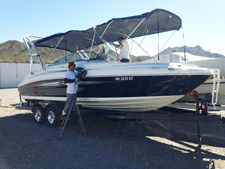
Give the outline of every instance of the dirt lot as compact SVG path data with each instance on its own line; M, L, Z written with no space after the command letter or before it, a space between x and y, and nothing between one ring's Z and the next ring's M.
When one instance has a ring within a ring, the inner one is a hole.
M198 147L197 130L196 123L185 122L145 121L135 123L134 127L130 127L128 121L105 119L101 117L82 115L87 135L85 137L81 130L77 119L71 120L66 127L62 139L59 139L58 132L59 128L54 128L43 125L36 124L30 111L20 110L15 109L15 104L19 103L18 93L17 89L0 89L0 98L2 102L0 106L0 168L8 169L19 168L28 168L32 169L47 168L108 168L154 168L166 169L171 168L175 169L188 168L186 169L195 168L225 168L225 124L204 123L201 125L203 139L201 148Z

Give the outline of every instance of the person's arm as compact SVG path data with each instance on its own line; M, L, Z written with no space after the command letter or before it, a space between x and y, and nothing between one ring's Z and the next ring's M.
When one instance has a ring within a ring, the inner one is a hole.
M75 78L75 82L79 82L80 78L79 80L79 75L77 70L75 70L75 74L76 74Z
M64 78L64 83L72 83L77 82L75 80L77 79L72 79Z
M113 43L113 46L117 48L122 48L123 46L123 44L119 45L117 45Z
M117 48L122 48L123 46L123 44L119 45L115 44L112 42L110 42L110 46L111 45Z
M78 80L77 75L76 73L75 79L70 79L69 76L68 70L65 74L64 79L64 83L71 83L78 82L79 78Z

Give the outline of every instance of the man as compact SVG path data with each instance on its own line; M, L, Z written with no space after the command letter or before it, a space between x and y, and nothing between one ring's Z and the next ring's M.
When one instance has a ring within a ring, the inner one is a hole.
M64 78L64 83L66 83L67 87L66 94L67 92L67 97L66 104L62 113L62 116L60 118L61 120L65 120L68 112L70 108L71 107L73 102L76 101L77 97L78 83L78 72L75 70L76 66L74 62L69 62L68 66L69 70L67 71L66 72Z
M129 50L129 46L128 42L121 37L119 37L117 41L118 41L119 45L117 45L111 42L110 44L114 46L115 47L120 49L120 62L129 62L129 52L130 54Z

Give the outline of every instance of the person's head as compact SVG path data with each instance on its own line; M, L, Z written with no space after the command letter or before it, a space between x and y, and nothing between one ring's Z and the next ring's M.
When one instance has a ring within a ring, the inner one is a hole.
M75 63L73 62L69 62L68 66L69 70L74 71L76 67Z
M117 40L119 44L121 44L123 39L125 39L123 37L119 37Z

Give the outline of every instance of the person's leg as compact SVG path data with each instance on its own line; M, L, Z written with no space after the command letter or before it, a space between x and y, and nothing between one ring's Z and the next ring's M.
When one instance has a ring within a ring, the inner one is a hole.
M66 104L62 113L62 115L66 115L67 114L69 110L72 105L73 102L77 100L77 94L67 94L67 97Z
M64 111L63 109L62 115L66 115L68 112L71 106L74 99L73 98L73 94L67 94L67 98L65 106L64 107Z
M68 108L65 104L64 109L62 113L62 115L66 115L68 113L69 109L69 106Z

